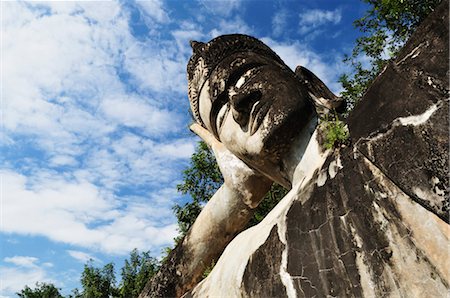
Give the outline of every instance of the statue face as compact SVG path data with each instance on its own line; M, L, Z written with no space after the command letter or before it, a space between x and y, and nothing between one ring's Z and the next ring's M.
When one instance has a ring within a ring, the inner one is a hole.
M201 89L199 96L199 115L209 131L215 135L229 150L249 164L261 169L261 163L276 163L279 159L289 148L292 142L315 114L312 103L308 100L308 96L291 70L285 65L266 57L249 52L236 53L222 60L212 71L210 76Z

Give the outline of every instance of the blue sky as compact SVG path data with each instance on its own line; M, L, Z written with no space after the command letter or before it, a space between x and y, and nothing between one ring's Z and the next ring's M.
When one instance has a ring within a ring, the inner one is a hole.
M362 16L367 7L358 0L334 1L287 0L179 1L148 1L42 2L1 2L2 25L1 48L1 140L0 144L1 212L0 297L13 297L15 292L38 281L54 282L66 294L78 286L84 262L91 258L100 266L112 261L120 268L131 249L148 250L157 258L177 234L176 223L171 207L188 199L176 193L176 186L182 178L181 171L187 166L198 139L188 131L189 119L185 68L190 54L189 39L207 41L221 34L246 33L261 39L274 49L291 68L302 65L312 70L337 93L341 90L338 77L348 69L342 62L343 54L349 54L358 35L351 22Z

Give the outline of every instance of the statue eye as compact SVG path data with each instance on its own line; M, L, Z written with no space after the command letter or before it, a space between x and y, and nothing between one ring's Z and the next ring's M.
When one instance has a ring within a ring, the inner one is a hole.
M221 127L225 118L228 113L229 108L229 104L228 102L222 106L219 111L216 118L216 124L217 132L219 133Z
M210 117L210 121L212 129L213 134L218 138L218 131L223 123L224 120L229 109L228 98L228 92L222 92L212 104L211 112Z
M227 82L227 86L228 88L233 86L234 87L240 88L244 83L246 79L245 76L246 75L256 68L258 68L264 64L258 63L249 63L244 65L243 65L238 68L237 69L232 71L230 76L229 77Z

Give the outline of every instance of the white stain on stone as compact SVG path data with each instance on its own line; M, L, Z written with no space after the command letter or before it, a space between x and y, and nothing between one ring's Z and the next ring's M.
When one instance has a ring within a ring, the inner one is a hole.
M249 177L256 175L255 171L250 168L242 161L230 152L226 150L216 150L215 152L221 173L226 173L226 182L238 189L239 189L242 194L243 200L246 205L253 209L259 204L259 200L255 201L254 202L253 197L245 185L244 181L247 181Z
M390 224L389 221L383 213L383 211L378 204L374 201L373 202L373 207L374 205L373 213L374 217L376 220L380 225L379 229L384 232L385 236L386 235L390 242L393 242L393 237L391 232L388 228ZM379 194L381 194L378 192L374 192L375 196L379 198L380 198Z
M192 293L194 297L242 297L243 290L241 288L244 274L251 256L256 252L259 247L265 243L274 225L279 225L279 237L281 241L286 241L285 236L285 229L286 231L285 220L286 214L296 195L295 191L291 190L259 224L242 232L234 238L226 248L213 269L206 279L205 279L195 287ZM289 287L289 280L284 276L283 284L287 285L287 290L293 295L295 295L295 288L293 293L293 286ZM288 296L292 298L297 296ZM282 269L280 267L280 275Z
M440 194L434 193L432 189L426 189L416 186L418 187L413 187L412 190L415 195L421 199L426 201L430 203L431 207L439 206L441 203L442 197L441 199ZM437 189L440 191L438 187Z
M367 138L360 138L355 145L353 153L355 160L359 155L358 149L359 147L359 143L363 143L367 146L368 156L373 158L373 154L372 143L373 143L384 138L388 135L391 134L394 129L399 126L409 126L407 125L417 126L425 124L435 112L441 108L443 104L443 101L441 101L432 105L424 112L422 114L396 118L392 123L390 128L384 132L379 132Z
M428 85L432 86L433 88L437 88L439 87L435 84L434 83L432 80L432 77L429 77L428 75L427 80Z
M278 223L278 233L280 241L285 245L285 247L282 253L282 258L280 266L280 278L282 282L286 289L287 296L290 298L296 298L297 294L294 286L292 276L287 272L288 254L288 245L286 237L287 229L286 225L287 223L287 212L290 208L286 208L282 219Z
M374 177L374 181L382 188L387 200L398 210L401 220L401 224L408 232L407 236L404 229L399 229L391 213L380 204L375 212L382 215L388 220L386 225L381 228L389 240L392 255L388 266L385 265L385 272L389 272L389 278L395 280L400 284L404 284L409 286L398 289L402 297L439 297L448 292L447 285L450 281L450 260L447 255L450 248L450 227L438 217L417 203L400 189L375 166L369 160L363 159Z
M294 172L292 181L298 182L297 188L300 188L310 181L314 174L316 170L321 168L326 159L330 155L330 150L326 150L325 152L322 152L323 148L322 148L317 140L317 136L318 130L316 129L312 135L308 143L305 151L303 155L301 160L295 169ZM326 172L325 174L325 180L326 178ZM319 181L317 181L317 182L319 186Z
M439 196L443 196L445 195L445 191L439 188L438 183L439 185L440 181L439 178L435 177L432 177L431 179L432 189L434 189L435 193Z
M378 192L378 196L383 199L386 199L388 196L386 193L382 192Z
M371 276L370 269L364 259L365 259L363 251L360 249L355 251L356 257L356 264L360 278L361 287L364 295L362 296L371 298L376 297L374 289L375 288L374 283ZM359 235L357 233L353 226L350 223L349 227L355 241L355 243L358 248L362 248L363 242Z
M327 180L327 174L326 170L323 170L319 172L319 174L317 178L317 182L316 182L318 187L320 187L324 185Z
M339 170L343 168L342 163L340 157L340 155L338 155L336 159L331 162L329 166L328 171L330 178L332 179L335 177Z
M439 108L437 104L435 104L430 107L423 113L418 115L397 118L401 125L405 126L407 125L411 125L416 126L421 125L428 121L429 119L433 114Z
M428 46L428 42L425 42L420 44L416 47L402 59L395 64L399 65L406 61L405 60L409 58L413 59L415 58L421 53L420 48L425 45Z
M316 106L318 105L320 107L324 107L328 109L330 109L330 102L329 104L330 99L328 99L321 97L320 98L316 97L313 93L309 92L308 93L313 100Z
M434 185L438 184L440 181L440 179L434 176L431 178L431 180L433 184Z
M238 88L240 88L245 82L245 76L241 76L238 81L237 81L235 86Z

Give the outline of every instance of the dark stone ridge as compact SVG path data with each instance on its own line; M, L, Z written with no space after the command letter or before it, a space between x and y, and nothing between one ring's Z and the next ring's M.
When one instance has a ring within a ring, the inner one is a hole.
M449 157L448 153L449 143L448 129L449 125L448 111L449 75L449 49L448 45L449 35L448 26L449 22L448 1L444 2L425 20L402 50L395 62L389 64L384 71L374 82L365 95L362 102L356 107L349 118L348 123L351 136L356 145L356 149L383 171L394 183L412 198L447 222L449 222ZM416 121L426 120L427 113L435 106L436 110L428 121L420 125L401 125L399 118L422 114L424 118Z
M353 159L351 150L347 148L339 152L343 167L334 178L321 187L313 186L312 194L302 193L298 197L309 196L307 202L294 201L287 214L288 272L294 282L294 286L298 297L363 297L360 272L357 264L357 253L364 256L364 263L370 270L370 277L374 282L374 291L377 296L395 295L399 287L405 287L404 283L394 286L386 282L386 271L391 271L395 278L401 279L401 272L397 272L395 261L392 261L394 245L388 238L388 230L398 233L399 238L408 238L411 232L405 225L394 198L389 196L382 200L379 195L388 192L390 188L381 183L361 157ZM426 255L420 251L416 251L421 263L431 264ZM407 241L408 249L415 251L416 247L412 241ZM374 217L374 206L378 209L382 219ZM434 273L438 278L440 273L433 268Z
M245 270L243 278L243 286L244 292L242 293L244 297L279 297L286 296L286 291L279 274L282 255L285 245L280 241L277 230L276 224L272 229L268 238L264 244L251 256L248 264Z
M440 5L419 27L401 51L395 62L388 65L384 71L369 88L362 100L355 108L349 117L348 123L352 139L355 141L361 138L365 138L374 133L389 127L394 119L423 113L434 103L448 97L449 67L449 49L448 45L449 37L448 25L449 21L448 6L448 1L443 1Z
M355 263L355 246L352 239L352 234L345 222L351 218L362 219L357 223L362 226L369 226L365 233L369 235L376 232L376 227L363 224L366 216L358 217L370 207L370 201L360 200L359 195L363 193L361 177L357 164L347 168L346 163L343 168L348 170L345 174L342 170L333 180L319 188L315 187L311 195L307 194L308 190L298 194L298 197L311 196L309 200L303 203L295 201L290 208L287 217L288 267L288 272L293 278L296 291L300 297L321 297L329 295L336 296L347 296L362 297L360 285L359 276ZM354 206L352 211L347 207L350 205ZM387 242L381 237L382 243ZM351 188L351 193L345 188ZM325 165L329 164L329 159ZM353 196L356 192L357 196Z

